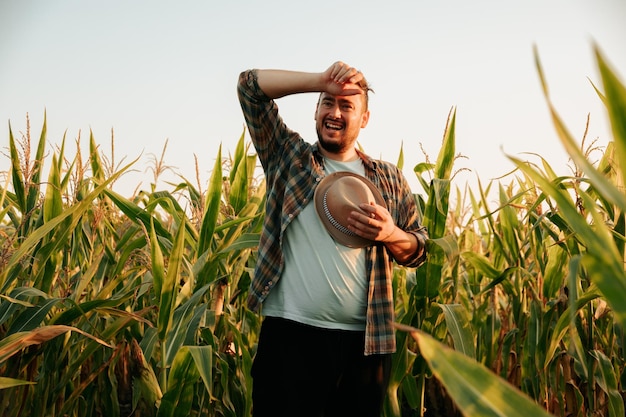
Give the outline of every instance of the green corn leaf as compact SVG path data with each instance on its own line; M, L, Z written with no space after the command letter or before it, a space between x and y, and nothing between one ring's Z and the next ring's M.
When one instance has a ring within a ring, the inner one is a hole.
M112 273L112 276L123 274L127 262L134 252L143 249L146 245L146 238L142 233L138 238L131 241L126 242L122 245L117 244L115 249L118 254L117 260L117 264L115 268Z
M245 128L241 134L237 142L233 158L232 159L231 170L229 176L229 181L231 184L235 182L235 178L236 174L239 169L239 164L245 162L244 160L246 157L245 132Z
M217 253L219 255L230 253L234 251L240 251L246 249L251 249L257 247L259 242L260 237L260 233L244 233L231 244Z
M51 166L48 178L43 205L44 219L46 222L52 219L62 213L63 209L62 195L61 190L60 173L56 153L52 157L52 166Z
M623 256L618 251L612 233L606 225L603 217L595 208L594 203L586 193L581 193L585 206L593 219L595 237L598 241L598 245L604 247L604 250L598 252L590 250L583 257L583 263L586 267L591 279L598 287L614 311L616 318L625 329L626 327L626 273Z
M620 164L622 177L621 184L626 184L626 144L626 88L623 83L619 80L615 73L609 66L608 62L601 53L597 45L594 49L606 96L606 105L612 130L616 151L615 163ZM621 207L622 211L626 211L623 205Z
M159 236L165 237L166 239L171 240L171 235L163 224L159 220L130 200L109 189L102 190L124 214L132 221L139 221L145 227L149 229L151 222L154 222L154 227L157 234Z
M113 348L112 346L102 340L74 327L62 325L50 325L36 328L30 331L15 333L0 340L0 364L4 363L6 360L26 347L43 343L69 331L73 331L91 339L97 343L106 347Z
M549 366L549 362L553 360L556 352L562 342L570 327L574 325L572 321L577 311L578 311L594 299L600 297L600 293L595 286L592 286L582 295L577 298L573 305L569 307L562 313L557 322L552 333L552 336L547 347L546 351L544 367L546 370Z
M60 302L60 300L55 298L46 300L42 305L28 308L24 310L15 318L7 332L7 336L16 333L29 331L37 327L41 324L52 308Z
M244 154L242 154L241 161L237 163L237 167L234 175L234 179L231 184L229 196L229 202L233 209L235 214L239 214L247 203L248 197L248 185L249 181L248 176L247 159Z
M165 341L165 363L168 367L172 362L176 354L183 345L185 337L190 331L194 332L194 329L190 329L190 324L197 308L204 295L209 289L211 285L206 285L195 291L189 299L174 312L172 325Z
M429 189L429 180L422 175L434 169L434 164L424 162L416 165L413 169L420 184L423 190L428 191Z
M4 377L0 377L0 390L13 387L25 385L32 385L36 383L34 382L28 381L11 378Z
M205 203L205 212L200 229L200 234L198 244L198 255L204 254L210 247L220 210L222 191L222 146L220 145L211 177L209 183L209 188L207 192Z
M481 254L473 252L463 252L461 256L467 261L481 274L489 278L494 279L498 278L502 272L493 266L488 258Z
M92 131L90 128L90 132L89 147L90 155L89 159L91 164L91 168L93 176L96 180L100 182L105 179L105 170L102 163L99 150L99 147L96 142Z
M160 340L163 340L172 323L173 312L176 299L176 289L182 267L185 236L185 221L180 225L175 238L168 264L167 271L161 290L161 297L159 305L158 327Z
M65 173L61 180L61 190L66 190L72 179L73 174L75 173L74 168L79 158L78 153L71 162L66 168ZM61 143L58 160L58 172L64 172L62 165L64 160L65 154L66 133L64 133Z
M546 298L551 299L558 297L558 292L562 286L564 281L564 273L567 263L567 253L560 245L554 245L545 249L545 253L548 258L545 270L544 277L543 292Z
M401 417L401 407L398 392L405 379L415 380L408 371L413 367L416 355L408 349L408 344L409 338L406 333L398 333L397 337L398 343L398 349L394 355L388 388L388 394L385 402L386 416ZM410 400L414 407L419 402L418 398L411 397Z
M0 294L0 296L5 302L0 302L0 325L2 325L6 322L15 318L16 312L21 310L21 307L27 307L32 308L36 307L35 301L31 298L39 297L45 300L50 298L46 293L36 288L30 287L18 287L13 289L9 295Z
M549 413L534 402L520 391L479 363L460 352L451 349L424 332L411 327L397 324L398 329L409 332L419 345L419 350L426 360L433 373L445 388L465 417L529 417L551 417Z
M21 166L19 154L10 124L9 125L9 146L11 161L11 171L12 183L15 194L15 200L18 208L22 214L27 214L29 211L27 206L26 191L28 187Z
M544 87L544 94L548 104L554 126L561 142L572 159L585 173L596 189L606 198L618 206L622 211L626 211L626 194L608 181L603 174L596 169L580 149L553 106L546 87ZM609 107L609 113L618 151L618 155L622 157L622 161L626 160L626 115L626 93L623 85L619 83L613 73L609 70L601 56L597 53L599 64L603 77L606 77L604 88L608 88L607 95L607 103ZM535 48L535 58L542 85L546 84L544 75L539 62L538 54ZM626 183L626 170L622 170L623 180Z
M444 135L442 146L438 155L434 170L435 178L444 179L448 179L451 177L454 160L456 156L455 151L455 136L456 114L456 109L452 108L449 115L447 124Z
M524 340L524 355L520 359L523 375L538 375L538 370L536 364L538 360L537 355L538 346L541 342L541 327L542 323L541 316L541 308L539 304L536 300L532 300L528 309L529 316L526 330L527 334ZM529 378L526 388L527 392L537 392L540 381L541 375L536 376L538 377ZM529 385L533 389L528 389Z
M453 340L455 350L460 352L473 359L476 357L474 336L472 330L468 312L461 304L436 304L441 308L444 313L447 329Z
M442 249L449 263L453 263L459 256L459 247L458 243L456 239L453 235L447 235L440 238L434 239L429 239L432 243Z
M86 317L90 313L97 309L104 308L110 308L117 307L133 296L134 294L130 293L124 297L100 299L90 300L70 308L68 308L57 314L52 317L49 323L52 324L68 325L81 317Z
M609 417L620 417L625 415L624 401L620 393L614 367L609 358L600 350L593 350L590 355L595 358L598 365L596 369L597 373L596 380L602 389L609 397Z
M213 353L212 346L188 346L187 348L193 358L195 364L209 394L212 395L213 375Z
M37 149L33 163L33 169L30 186L28 190L27 201L27 206L29 211L34 209L39 199L41 179L44 158L45 154L47 130L47 120L46 112L44 112L44 119L39 141L38 144Z
M11 204L7 203L5 207L5 203L7 196L8 190L7 190L9 182L11 177L7 175L5 179L5 181L4 185L1 189L0 196L0 219L4 219L7 214L11 208Z
M194 390L195 383L200 379L200 374L188 347L185 346L180 349L174 359L170 373L168 377L167 389L162 398L157 417L185 417L189 416L193 400Z
M400 150L396 164L397 167L401 170L403 170L404 166L404 159L403 142L401 142L400 149Z
M157 305L160 304L161 300L163 284L165 280L165 264L162 252L154 226L154 220L151 218L150 229L150 245L151 261L154 291Z

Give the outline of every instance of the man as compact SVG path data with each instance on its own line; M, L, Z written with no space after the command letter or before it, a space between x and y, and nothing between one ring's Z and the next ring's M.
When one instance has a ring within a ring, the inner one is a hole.
M392 164L372 159L355 148L360 129L365 128L369 120L368 99L369 86L361 72L343 62L337 62L321 73L275 70L249 70L239 74L238 95L247 125L266 177L267 195L265 222L259 245L258 259L248 298L249 308L262 311L264 318L252 371L254 416L380 416L389 378L391 357L396 347L393 327L394 311L392 283L393 261L413 268L424 261L427 233L418 221L415 199L401 171ZM325 213L327 201L314 193L323 182L327 193L341 185L349 188L336 196L355 195L354 184L383 198L358 204L346 217L342 228L349 242L370 242L347 246L332 237ZM310 144L283 123L274 100L288 95L308 92L320 93L315 113L317 143ZM354 180L351 186L339 182L349 177Z

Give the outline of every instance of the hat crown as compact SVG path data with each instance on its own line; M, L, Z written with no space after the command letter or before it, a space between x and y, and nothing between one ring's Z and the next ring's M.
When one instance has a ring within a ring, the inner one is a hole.
M335 181L328 189L325 196L326 204L329 212L332 217L343 226L347 228L348 224L347 220L352 211L364 211L358 206L363 203L368 204L375 201L374 197L370 189L359 179L355 177L342 177Z
M365 211L360 208L360 204L369 204L374 203L385 206L384 200L380 192L369 179L347 171L341 171L326 176L315 190L315 207L321 221L333 239L343 245L356 248L371 245L373 241L358 236L349 229L348 219L353 211L358 211L367 215Z

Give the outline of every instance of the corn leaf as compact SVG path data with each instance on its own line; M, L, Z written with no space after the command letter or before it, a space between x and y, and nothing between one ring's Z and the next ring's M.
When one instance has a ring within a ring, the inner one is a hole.
M596 360L598 365L596 369L597 373L596 380L602 389L609 397L609 417L620 417L625 415L624 402L619 390L617 377L610 359L600 350L594 350L590 353Z
M202 256L210 247L220 210L220 206L222 193L222 147L220 146L212 174L209 183L209 188L207 192L205 203L205 212L200 229L200 234L198 244L198 254Z
M109 189L102 190L126 216L131 220L136 222L139 221L144 227L149 228L152 221L154 223L154 227L157 234L159 236L165 237L167 240L171 239L171 234L163 224L156 218L133 202L128 199Z
M168 264L167 271L161 290L161 297L159 306L158 325L160 339L163 340L172 323L172 317L174 309L174 305L176 300L176 289L182 267L185 236L185 223L180 225L175 237L171 254Z
M174 311L173 319L173 323L170 330L167 335L165 342L165 363L168 367L173 361L175 356L184 343L186 335L190 332L194 333L196 329L190 327L193 317L196 312L196 308L210 287L208 284L203 287L194 291L193 295L182 305ZM202 314L204 311L199 309Z
M4 363L6 360L26 347L43 343L69 331L73 331L91 339L101 345L112 348L113 347L102 340L87 333L75 327L62 325L52 325L48 326L42 326L27 332L14 333L0 340L0 364Z
M469 357L446 346L420 330L405 325L395 325L401 330L409 332L419 345L419 350L426 360L433 373L445 387L465 417L526 417L530 415L534 417L550 417L551 415L517 389L482 365Z
M33 168L31 182L29 185L27 199L27 206L29 211L34 209L39 199L41 179L44 157L46 144L47 130L47 119L46 112L44 112L44 119L39 141L38 144L37 149L33 163Z
M55 298L46 300L42 305L27 308L23 311L15 318L7 332L7 335L9 335L20 332L30 331L40 325L52 308L61 301L58 299Z
M19 210L23 213L28 213L27 201L25 193L28 188L21 166L21 162L11 127L9 123L9 147L11 163L11 171L12 183L15 195L15 201Z
M229 202L235 213L235 214L239 214L242 209L244 208L248 201L248 186L249 182L247 164L247 159L243 153L241 155L241 161L236 164L236 170L234 173L234 179L231 184L229 196ZM242 138L239 142L243 142Z
M209 346L188 346L187 348L192 356L197 369L203 381L208 393L212 396L213 372L213 353L212 346L208 345Z
M473 359L474 359L476 354L474 337L471 326L467 310L461 304L437 304L442 310L444 312L446 324L448 331L453 340L455 350L460 352Z
M54 154L52 158L52 163L48 178L43 205L44 221L48 221L59 215L63 211L63 207L61 190L60 173L56 154Z
M31 385L36 383L34 382L28 381L11 378L4 377L0 377L0 390L3 389L19 386L24 385Z
M165 264L162 251L159 242L154 225L154 220L151 218L150 227L150 248L152 272L154 290L157 306L161 301L163 284L165 280Z
M576 164L581 167L595 188L606 198L619 207L622 211L626 211L626 194L606 179L604 175L596 169L581 150L568 130L552 104L546 87L544 87L544 93L552 118L553 124L560 140L567 152ZM603 77L606 77L605 86L610 92L610 98L607 93L607 104L609 108L609 113L618 151L618 156L622 157L622 161L626 160L626 91L606 65L597 52L599 63ZM539 60L538 54L535 48L535 57L539 74L542 81L542 86L546 84L544 75ZM623 179L626 183L626 170L622 170Z
M189 416L193 400L194 388L195 384L200 378L200 374L188 347L182 347L175 356L170 373L168 377L167 390L162 397L160 406L158 410L157 417L185 417Z
M622 178L620 184L626 184L626 166L624 165L626 160L626 88L622 82L618 79L614 71L610 68L608 63L600 51L597 45L594 49L606 96L606 105L612 130L616 151L616 163L620 164ZM622 211L626 211L623 205L621 207Z

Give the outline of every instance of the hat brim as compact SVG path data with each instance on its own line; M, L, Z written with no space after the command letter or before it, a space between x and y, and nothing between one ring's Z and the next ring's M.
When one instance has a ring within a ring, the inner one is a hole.
M349 176L357 178L363 182L371 191L376 203L386 208L386 203L381 193L371 180L360 175L347 171L340 171L325 176L317 187L314 194L314 202L316 211L322 223L330 235L336 242L348 247L357 248L367 247L375 243L375 241L364 238L354 234L348 234L341 231L334 226L324 211L323 204L324 196L332 184L340 178Z

